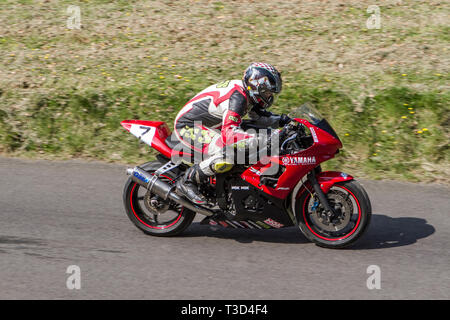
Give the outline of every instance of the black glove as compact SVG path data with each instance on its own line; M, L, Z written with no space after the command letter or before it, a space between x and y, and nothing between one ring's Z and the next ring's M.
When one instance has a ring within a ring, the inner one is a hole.
M292 120L288 115L284 114L283 113L280 117L279 124L280 127L284 127L284 126L292 121Z

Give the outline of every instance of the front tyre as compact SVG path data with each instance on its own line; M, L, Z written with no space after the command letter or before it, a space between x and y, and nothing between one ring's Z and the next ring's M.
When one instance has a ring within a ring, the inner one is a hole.
M341 248L346 247L352 244L360 238L366 230L371 218L371 206L369 198L362 186L357 182L353 180L338 183L333 186L326 195L330 204L334 209L337 215L333 217L328 217L314 192L312 195L305 188L300 194L295 204L295 210L299 224L299 228L308 239L313 242L322 247L331 248Z
M137 228L149 235L158 236L172 236L177 235L184 231L192 222L195 216L195 212L189 210L170 200L164 200L153 194L149 193L147 189L141 186L129 178L124 188L123 197L124 204L127 215ZM152 174L163 165L157 161L144 164L139 167ZM160 177L165 182L172 184L176 176L171 171Z

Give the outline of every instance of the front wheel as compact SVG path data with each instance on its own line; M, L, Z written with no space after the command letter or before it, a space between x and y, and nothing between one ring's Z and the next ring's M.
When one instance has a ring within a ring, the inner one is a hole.
M335 184L326 195L331 206L335 209L336 215L329 217L314 192L313 194L304 189L297 199L295 205L295 209L300 229L308 239L320 246L328 248L341 248L346 247L352 244L360 238L366 230L371 218L371 206L369 198L362 186L357 182L353 180Z
M172 236L177 235L184 231L192 222L195 216L195 212L185 208L178 204L170 200L164 200L157 196L151 193L145 188L141 186L129 178L124 188L123 199L126 212L129 218L134 224L134 225L147 234L157 236ZM157 161L142 164L141 168L152 175L162 164ZM173 172L168 172L159 178L171 185L176 176Z

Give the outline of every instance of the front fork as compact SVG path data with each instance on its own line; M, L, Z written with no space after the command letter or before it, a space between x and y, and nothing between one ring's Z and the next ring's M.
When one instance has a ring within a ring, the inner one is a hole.
M320 202L325 210L328 217L331 221L336 215L336 211L331 207L327 198L325 194L321 188L317 180L316 175L316 170L311 170L308 174L307 176Z

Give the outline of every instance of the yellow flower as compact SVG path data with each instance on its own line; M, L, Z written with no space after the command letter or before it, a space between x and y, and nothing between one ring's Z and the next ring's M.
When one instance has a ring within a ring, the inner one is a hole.
M163 76L158 77L161 79L162 79L166 78Z
M414 114L415 112L414 111L410 111L410 114Z
M186 83L187 82L191 81L189 79L185 79Z
M428 131L428 129L427 128L423 128L422 131Z
M405 116L400 117L403 119L404 119L408 118Z
M377 156L377 153L373 153L373 156Z
M406 74L402 74L403 77L404 75L404 77L408 75Z
M410 104L404 103L404 106L408 106Z
M382 130L382 133L387 133L387 131L386 130Z
M419 134L424 133L422 132L424 131L420 130L416 132Z
M349 133L345 133L345 136L349 136Z
M438 73L434 74L437 76L441 76L442 75Z

